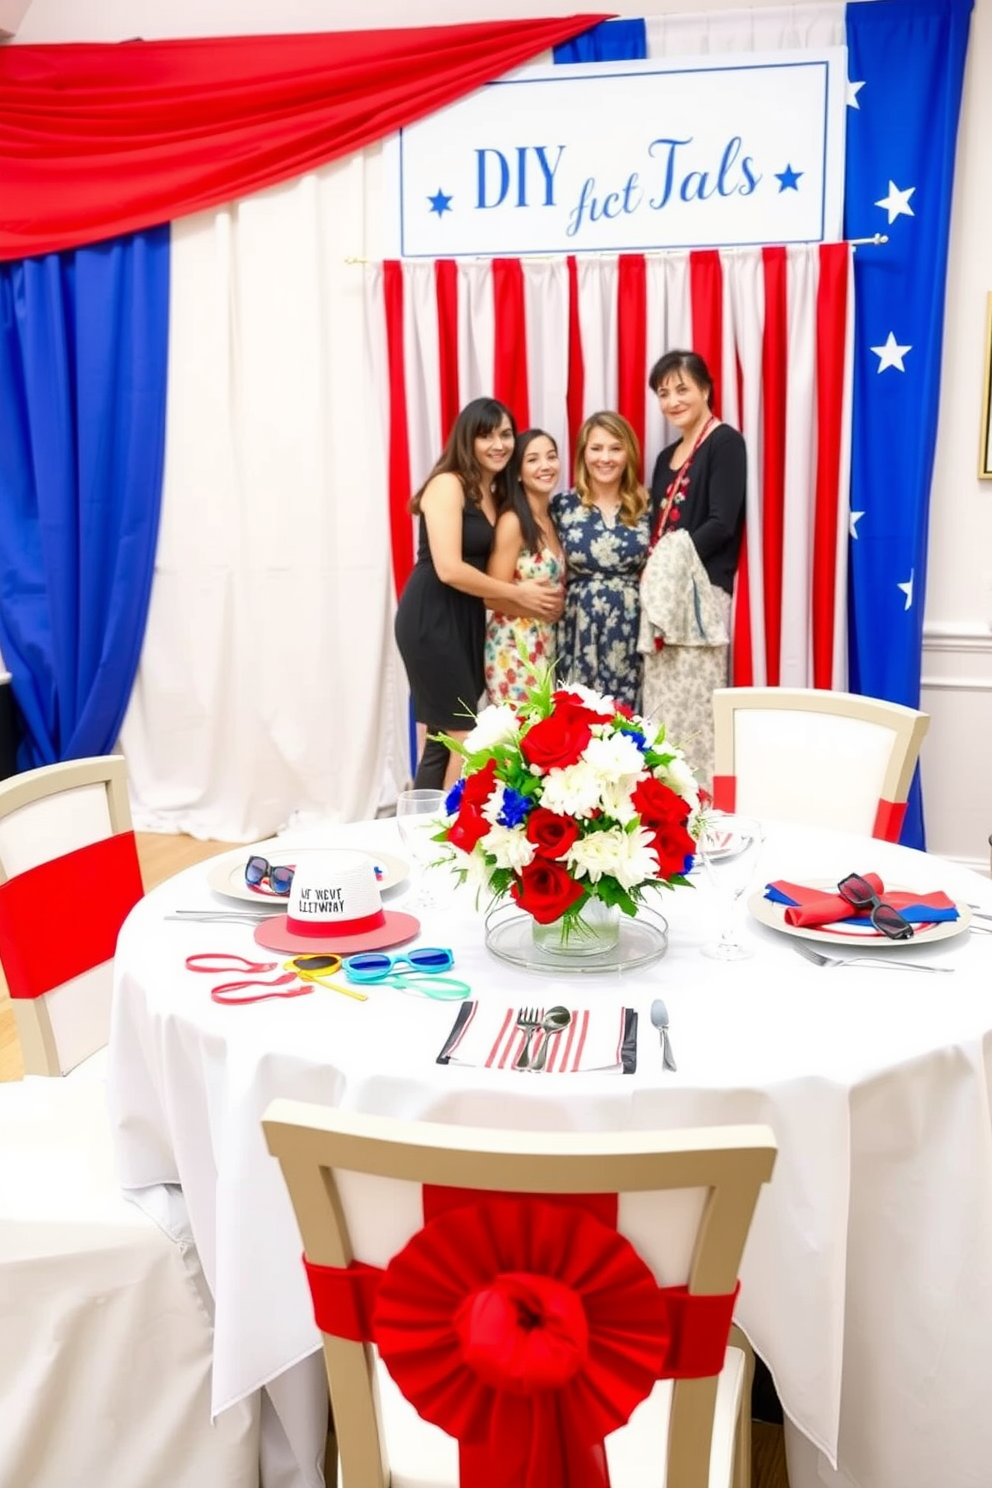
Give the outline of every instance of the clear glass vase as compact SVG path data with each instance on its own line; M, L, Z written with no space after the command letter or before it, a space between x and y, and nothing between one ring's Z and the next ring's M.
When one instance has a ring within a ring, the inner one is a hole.
M620 910L618 906L608 906L595 898L589 898L577 916L563 917L546 924L533 921L532 932L535 945L545 952L558 956L579 958L598 955L616 948L619 944L620 928Z

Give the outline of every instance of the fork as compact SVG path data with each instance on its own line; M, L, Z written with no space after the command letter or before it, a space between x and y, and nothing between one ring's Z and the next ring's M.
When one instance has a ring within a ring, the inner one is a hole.
M806 959L821 967L838 967L858 963L866 963L885 967L928 972L953 972L956 968L947 966L900 959L899 960L883 958L874 954L862 955L843 955L820 951L803 942L796 942L793 948Z
M518 1070L524 1070L530 1068L530 1054L531 1044L535 1033L541 1025L541 1020L539 1009L535 1008L520 1009L516 1022L517 1028L526 1032L524 1044L518 1057L512 1067Z

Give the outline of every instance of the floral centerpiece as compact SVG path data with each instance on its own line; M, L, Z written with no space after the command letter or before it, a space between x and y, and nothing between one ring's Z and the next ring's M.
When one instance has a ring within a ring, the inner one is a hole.
M685 884L700 826L696 781L680 750L666 742L664 727L635 715L614 700L577 685L555 689L551 671L537 675L523 703L493 705L482 712L464 741L442 736L448 748L463 755L463 775L446 797L447 822L435 839L451 848L448 860L462 878L488 891L494 902L509 897L540 926L555 924L560 945L589 933L590 911L602 906L634 917L647 891Z

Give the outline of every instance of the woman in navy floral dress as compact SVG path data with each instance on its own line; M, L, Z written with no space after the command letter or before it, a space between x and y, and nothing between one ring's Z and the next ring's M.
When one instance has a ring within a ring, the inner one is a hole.
M565 556L567 572L564 616L560 626L558 676L560 683L577 682L609 696L637 711L641 708L642 658L637 648L639 625L639 581L650 541L649 495L638 479L640 456L637 438L628 422L614 411L601 411L586 419L577 440L575 489L552 497L551 510Z

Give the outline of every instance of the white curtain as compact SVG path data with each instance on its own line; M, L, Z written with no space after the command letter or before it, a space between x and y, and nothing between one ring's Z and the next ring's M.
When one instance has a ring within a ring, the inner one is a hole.
M369 151L222 210L190 217L173 225L167 441L161 527L148 626L136 685L122 732L137 827L248 841L316 816L345 821L369 816L402 785L409 767L405 696L392 639L393 596L385 486L385 437L369 364L360 267L345 261L364 254L368 232L377 233L379 152Z

